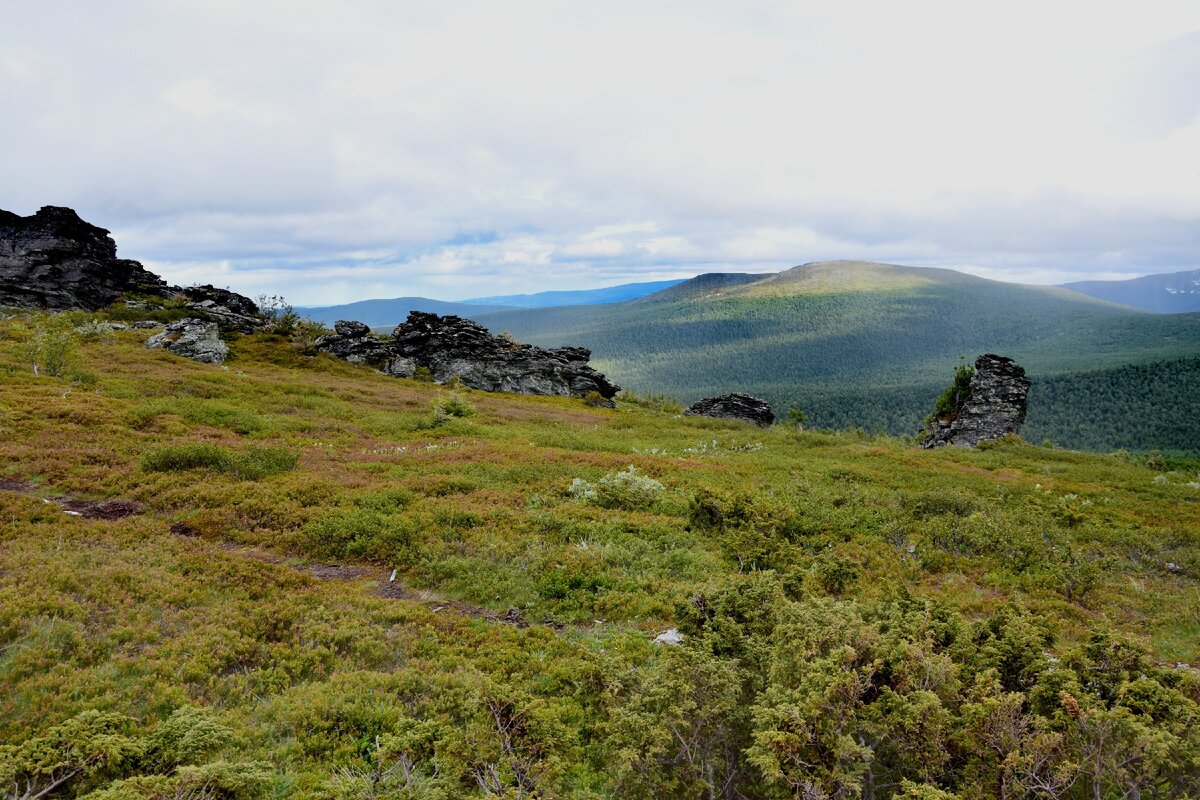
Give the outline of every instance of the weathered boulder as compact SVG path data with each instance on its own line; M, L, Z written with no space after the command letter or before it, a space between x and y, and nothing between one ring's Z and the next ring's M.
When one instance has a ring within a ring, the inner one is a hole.
M192 318L188 318L168 324L162 332L154 335L146 343L146 347L153 349L164 348L173 353L199 362L215 364L223 364L229 353L228 347L220 338L218 325L214 322Z
M116 258L116 245L108 231L83 221L72 209L62 207L46 206L27 218L0 209L0 306L96 310L110 304L122 294L128 292L166 296L171 290L161 278L146 270L136 261Z
M337 321L334 326L335 333L319 337L313 345L319 350L352 363L382 367L393 358L389 342L372 334L370 328L363 323L352 321Z
M492 335L485 329L469 319L412 311L407 320L396 327L391 338L384 339L373 336L365 324L340 320L335 325L335 333L319 338L315 344L317 349L355 363L367 363L397 377L412 377L418 368L428 369L436 383L445 383L456 378L468 387L482 390L542 395L583 396L593 391L605 398L612 398L620 389L602 374L587 365L591 351L580 347L540 348Z
M981 442L997 440L1008 434L1018 434L1026 418L1026 405L1030 382L1022 368L1009 358L993 354L983 354L976 360L974 373L969 384L969 391L959 399L951 413L932 419L926 431L925 449L950 445L976 448Z
M588 366L591 351L582 347L541 348L492 335L483 327L468 319L414 311L393 332L392 347L396 355L411 359L416 365L429 369L435 381L441 383L457 378L468 387L483 390L539 395L582 396L593 391L605 398L612 398L620 389L601 373Z
M775 418L770 406L766 401L743 393L733 393L720 396L701 399L692 404L684 413L688 415L693 415L744 420L760 426L767 426L773 423Z
M222 330L250 333L263 326L264 322L257 305L247 297L234 292L209 285L200 285L183 288L181 292L188 300L186 307L205 318L217 323Z

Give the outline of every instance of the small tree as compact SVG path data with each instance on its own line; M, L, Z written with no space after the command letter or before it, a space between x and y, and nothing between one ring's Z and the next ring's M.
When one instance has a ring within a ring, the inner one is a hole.
M964 357L955 369L954 382L937 399L934 410L927 421L932 421L933 419L954 416L962 405L970 395L970 384L975 372L974 367L966 363Z
M802 409L795 407L790 407L787 411L786 424L796 427L803 430L803 424L806 420L806 414Z

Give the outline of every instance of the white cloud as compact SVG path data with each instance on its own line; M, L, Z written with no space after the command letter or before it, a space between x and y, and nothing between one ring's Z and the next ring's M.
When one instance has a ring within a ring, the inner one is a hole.
M136 0L72 4L52 0L13 6L0 33L0 101L6 109L6 146L0 154L1 207L27 214L46 203L73 205L89 220L114 230L123 254L188 276L205 264L225 264L215 281L281 292L303 302L436 292L448 296L563 288L720 269L754 271L838 256L935 265L971 264L1025 278L1190 269L1200 260L1200 98L1194 81L1200 10L1194 2L1153 2L1098 12L1092 3L1016 1L999 8L954 2L634 3L549 7L534 3L433 3L196 0L167 4Z

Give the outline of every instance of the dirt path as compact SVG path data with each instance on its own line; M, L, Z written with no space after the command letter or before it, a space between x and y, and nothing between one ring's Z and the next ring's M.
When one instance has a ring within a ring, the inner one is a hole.
M44 503L57 505L67 514L87 519L104 520L119 520L144 512L145 508L143 504L137 501L122 499L113 499L98 501L85 500L66 495L42 498ZM31 482L17 478L0 476L0 491L26 495L35 495L39 487Z

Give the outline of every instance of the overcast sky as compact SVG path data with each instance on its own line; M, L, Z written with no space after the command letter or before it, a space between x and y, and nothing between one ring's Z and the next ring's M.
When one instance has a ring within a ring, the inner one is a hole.
M26 215L47 204L68 205L114 234L123 257L138 259L176 283L211 282L250 294L281 293L297 304L329 304L370 297L422 295L448 299L688 276L707 271L772 271L813 260L856 258L958 268L992 277L1045 284L1087 277L1122 277L1200 267L1200 2L797 2L421 2L157 0L122 2L7 2L0 34L0 207Z

